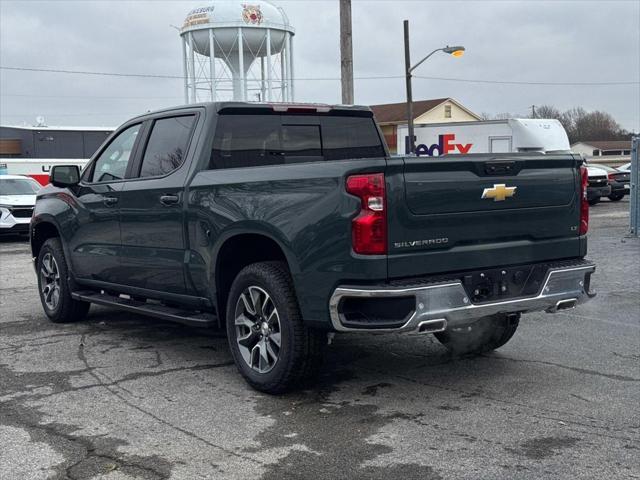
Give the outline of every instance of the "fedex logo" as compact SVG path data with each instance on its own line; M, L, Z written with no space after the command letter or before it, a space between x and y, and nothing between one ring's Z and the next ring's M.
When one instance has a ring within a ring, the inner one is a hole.
M416 155L421 156L435 156L437 150L437 155L445 155L451 153L459 153L464 154L468 153L473 145L472 143L465 144L453 143L455 140L455 134L442 134L438 136L438 143L430 146L423 144L416 145ZM410 148L408 135L405 138L405 153L409 154Z

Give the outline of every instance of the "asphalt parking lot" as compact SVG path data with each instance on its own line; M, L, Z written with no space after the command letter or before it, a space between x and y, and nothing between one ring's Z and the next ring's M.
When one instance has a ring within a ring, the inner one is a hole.
M527 314L513 340L494 354L453 360L432 336L336 336L316 387L276 398L252 391L235 371L225 339L208 332L93 306L87 322L59 326L47 322L39 302L26 241L0 239L0 476L1 480L52 478L120 480L138 478L148 479L323 478L339 479L556 478L640 478L640 241L628 237L628 198L616 203L605 201L591 209L590 257L599 266L592 283L599 294L594 301L562 314Z

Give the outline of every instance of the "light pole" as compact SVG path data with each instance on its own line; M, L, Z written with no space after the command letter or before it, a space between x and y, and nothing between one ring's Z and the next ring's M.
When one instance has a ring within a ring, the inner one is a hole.
M407 96L407 111L408 131L410 150L409 154L415 154L414 118L413 113L412 85L411 81L412 77L412 72L435 53L441 51L456 57L461 57L466 49L462 46L448 46L440 48L434 50L412 67L411 64L409 42L409 21L404 19L404 35L405 57L406 90Z

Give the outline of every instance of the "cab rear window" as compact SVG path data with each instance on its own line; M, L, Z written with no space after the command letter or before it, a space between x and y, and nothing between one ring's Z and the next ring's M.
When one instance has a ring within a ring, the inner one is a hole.
M220 169L334 160L383 157L385 151L372 117L293 115L226 114L219 115L210 162L210 169Z

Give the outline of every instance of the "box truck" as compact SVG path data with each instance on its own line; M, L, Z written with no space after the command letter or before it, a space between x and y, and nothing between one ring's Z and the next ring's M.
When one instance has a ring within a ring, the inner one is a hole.
M417 156L436 156L448 154L496 153L534 152L551 153L570 152L570 145L566 132L560 122L554 119L506 119L500 120L440 123L415 126L416 152ZM406 154L410 151L407 125L398 126L397 152Z

